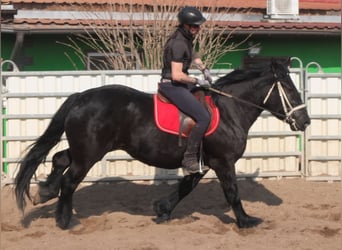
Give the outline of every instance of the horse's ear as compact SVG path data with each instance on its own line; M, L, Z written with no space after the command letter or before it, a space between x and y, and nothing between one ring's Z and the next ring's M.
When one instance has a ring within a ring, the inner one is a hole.
M273 57L272 57L270 61L270 65L273 73L277 72L276 71L277 59Z
M291 67L292 60L291 62L291 57L287 57L286 60L286 62L285 62L288 67Z

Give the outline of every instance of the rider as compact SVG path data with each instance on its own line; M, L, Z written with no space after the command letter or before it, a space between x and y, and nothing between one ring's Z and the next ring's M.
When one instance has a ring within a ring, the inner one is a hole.
M192 118L196 123L189 135L186 150L183 155L182 166L184 170L190 174L196 173L200 171L199 166L198 154L200 145L206 131L210 122L210 116L208 112L198 100L194 96L191 92L198 86L209 89L212 78L209 71L204 65L201 59L193 49L193 40L200 30L200 25L204 23L206 20L198 9L193 7L183 7L178 14L179 25L175 31L169 38L164 47L162 77L159 87L159 91L165 96L184 113ZM204 74L204 80L189 76L188 70L193 62Z

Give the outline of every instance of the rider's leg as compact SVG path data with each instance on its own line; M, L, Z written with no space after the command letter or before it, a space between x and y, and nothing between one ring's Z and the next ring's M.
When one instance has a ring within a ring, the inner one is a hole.
M201 142L204 135L203 131L201 131L201 127L199 127L197 123L192 129L188 138L187 143L186 149L183 156L182 165L186 173L184 174L192 174L196 173L200 171L199 164L199 160L198 155Z
M206 131L209 125L210 121L210 116L208 112L198 100L194 96L190 91L191 85L189 89L188 86L184 84L170 83L160 84L160 91L173 103L184 113L192 118L196 123L196 124L192 129L189 136L186 149L184 155L182 163L185 172L192 174L200 171L199 166L198 154L200 145Z

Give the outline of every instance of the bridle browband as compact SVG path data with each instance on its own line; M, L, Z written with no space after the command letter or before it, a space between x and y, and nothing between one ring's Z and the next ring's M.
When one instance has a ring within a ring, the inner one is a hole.
M284 118L283 120L288 123L292 125L295 129L298 129L296 125L295 119L292 118L292 114L297 110L305 108L306 106L305 104L301 104L297 106L293 107L290 102L278 77L277 78L275 74L276 81L272 85L267 94L263 102L264 105L268 100L275 86L277 86L278 91L279 95L282 105L284 113L285 114L282 114L278 112L272 111L254 103L241 99L235 96L225 92L215 89L211 87L208 89L211 91L226 97L232 98L238 101L257 108L263 110L265 110L272 113Z

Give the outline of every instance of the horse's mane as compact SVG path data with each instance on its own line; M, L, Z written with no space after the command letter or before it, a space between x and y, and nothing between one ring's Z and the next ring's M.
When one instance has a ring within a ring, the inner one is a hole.
M289 57L257 57L255 58L248 58L244 59L243 65L243 69L237 69L220 78L216 81L214 85L218 87L221 87L225 85L229 85L252 79L265 74L265 73L270 72L273 63L287 64L289 61Z
M247 80L254 78L260 75L261 72L250 70L241 69L237 69L220 78L213 84L218 87L226 85L228 85L241 82Z

